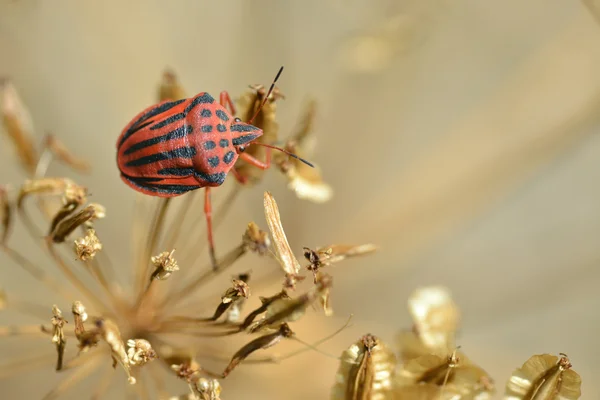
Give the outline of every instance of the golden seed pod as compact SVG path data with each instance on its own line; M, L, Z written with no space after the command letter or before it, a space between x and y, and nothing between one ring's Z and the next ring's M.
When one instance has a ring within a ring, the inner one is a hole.
M127 342L128 349L127 354L131 365L142 366L158 357L157 353L154 350L151 345L147 340L143 339L129 339Z
M155 267L155 270L152 274L150 279L165 280L169 278L173 273L179 270L178 264L176 260L173 256L175 251L175 248L169 252L167 251L161 253L156 256L151 257L151 261Z
M581 398L581 378L576 372L571 369L572 366L567 356L561 353L559 357L547 354L535 355L530 358L524 363L522 367L514 371L506 386L505 396L504 400L575 400Z
M276 142L278 138L279 125L276 120L276 100L283 97L276 86L265 104L252 123L255 126L263 130L263 135L257 139L258 143L272 144ZM249 89L237 99L237 116L243 121L249 121L254 115L266 95L266 88L262 85L251 85ZM262 178L265 171L255 167L247 163L243 160L239 159L234 166L241 176L247 180L247 185L253 185L259 182ZM261 146L250 146L244 151L248 154L260 160L265 160L266 156L266 149Z
M372 335L367 334L342 353L340 364L336 377L336 382L332 390L331 400L381 400L390 398L392 387L392 377L396 364L396 357L384 343Z

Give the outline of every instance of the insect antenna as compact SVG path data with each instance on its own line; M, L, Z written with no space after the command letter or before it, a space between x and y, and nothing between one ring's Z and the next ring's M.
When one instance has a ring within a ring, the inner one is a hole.
M275 86L275 84L279 78L282 72L284 67L282 66L281 66L267 93L262 102L251 119L247 123L251 124L253 120L257 117L263 107L266 103Z
M314 165L308 161L298 156L279 147L262 143L254 142L252 142L252 145L257 145L261 146L266 147L280 151L292 157L297 159L302 162L311 167L314 168Z

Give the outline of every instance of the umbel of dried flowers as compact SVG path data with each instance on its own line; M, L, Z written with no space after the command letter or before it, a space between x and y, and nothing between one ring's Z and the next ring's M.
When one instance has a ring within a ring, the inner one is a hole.
M167 365L171 373L187 384L188 393L177 398L219 399L223 379L247 361L270 363L278 362L293 355L259 357L253 353L266 350L283 340L302 341L292 331L312 305L320 306L327 316L332 314L330 296L333 278L321 269L348 257L373 251L373 245L332 245L318 248L305 269L301 266L286 238L276 202L271 194L265 193L265 214L269 231L262 231L257 223L250 221L245 232L237 232L241 241L218 261L218 268L202 267L197 245L205 231L192 214L195 209L196 193L190 193L175 201L142 198L139 207L154 207L154 211L143 212L134 219L135 262L130 266L134 276L133 286L127 287L120 281L101 238L109 234L100 222L109 214L101 204L88 202L88 188L78 178L45 176L52 163L58 161L81 173L87 173L89 165L54 136L47 135L39 148L35 145L35 133L29 115L12 84L6 80L0 87L1 111L7 135L23 168L25 181L14 189L6 182L0 185L0 252L55 294L48 304L36 304L28 300L2 295L2 308L17 310L36 319L34 324L0 328L0 336L47 341L47 353L30 363L26 357L7 361L0 368L4 376L22 372L22 368L46 368L57 371L63 379L45 395L47 399L66 396L68 389L108 364L124 372L110 377L125 377L140 397L149 390L165 398L173 396L156 376L161 373L160 363ZM214 278L233 269L237 261L250 254L273 259L281 268L272 268L271 275L282 282L282 288L274 293L257 294L260 303L245 311L255 297L249 272L235 273L232 285L220 298L198 299L197 292L208 288ZM299 197L321 203L331 198L331 188L323 182L320 173L306 171L285 156L277 156L276 163L291 188ZM23 225L33 241L47 252L50 263L42 268L10 238L11 227L19 222ZM263 175L254 173L240 160L236 167L246 179L230 188L230 193L215 212L215 229L230 208L240 190L251 188ZM275 102L283 97L277 88L272 94L254 123L264 131L263 140L276 141L278 131ZM304 115L300 129L285 145L301 153L312 136L314 105ZM255 336L232 355L219 353L202 344L205 340L224 341L231 336L248 334ZM253 85L238 101L239 117L253 113L266 94L262 86ZM173 72L167 72L159 92L160 100L181 98L185 94ZM111 382L100 378L98 383L90 389L93 398L102 398ZM219 359L222 372L215 372L209 361ZM143 389L139 382L153 382L151 387ZM313 279L305 280L304 272L313 273ZM60 309L71 309L71 318ZM65 370L74 370L73 374L62 375ZM92 286L82 273L92 278Z

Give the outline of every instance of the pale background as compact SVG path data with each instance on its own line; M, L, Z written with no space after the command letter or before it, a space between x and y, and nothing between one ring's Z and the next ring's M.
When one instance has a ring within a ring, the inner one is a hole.
M487 1L403 0L205 1L88 1L0 0L0 76L10 76L32 113L39 137L48 129L93 164L94 172L85 182L93 191L93 200L107 206L108 218L97 226L113 259L128 260L129 224L135 194L119 180L115 160L115 142L123 126L140 110L155 101L156 87L164 67L174 67L189 94L201 91L239 93L252 83L269 83L280 64L286 67L279 86L288 98L279 105L282 136L291 131L306 99L313 95L319 102L317 161L336 192L329 204L317 205L296 199L274 173L259 187L247 193L228 219L236 237L229 239L227 223L217 236L222 250L237 240L240 226L253 219L262 222L262 190L270 189L278 200L290 241L295 249L334 242L372 242L382 245L380 254L331 269L335 279L333 305L338 319L311 319L312 326L298 324L298 333L310 339L332 330L351 312L355 314L354 326L325 347L336 354L367 330L393 343L393 333L410 325L405 299L415 287L432 284L448 285L464 313L460 342L464 350L496 379L500 394L511 371L533 354L566 352L583 380L583 399L597 399L600 394L598 358L600 253L600 27L580 2L521 0ZM247 368L224 383L223 399L327 398L337 362L311 353L277 367ZM2 399L40 398L56 379L52 371L0 382ZM2 286L30 295L49 307L53 302L5 258L0 258ZM1 142L0 181L17 185L23 177L5 140ZM22 249L30 248L20 229L12 239ZM363 46L351 38L369 34L376 38ZM246 264L258 270L260 263Z

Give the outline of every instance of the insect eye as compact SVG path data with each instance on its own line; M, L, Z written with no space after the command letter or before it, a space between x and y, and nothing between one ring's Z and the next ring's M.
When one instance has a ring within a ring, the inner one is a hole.
M235 124L236 123L237 123L241 122L241 119L237 117L234 119Z
M246 147L242 145L238 147L238 152L241 153L245 151Z

